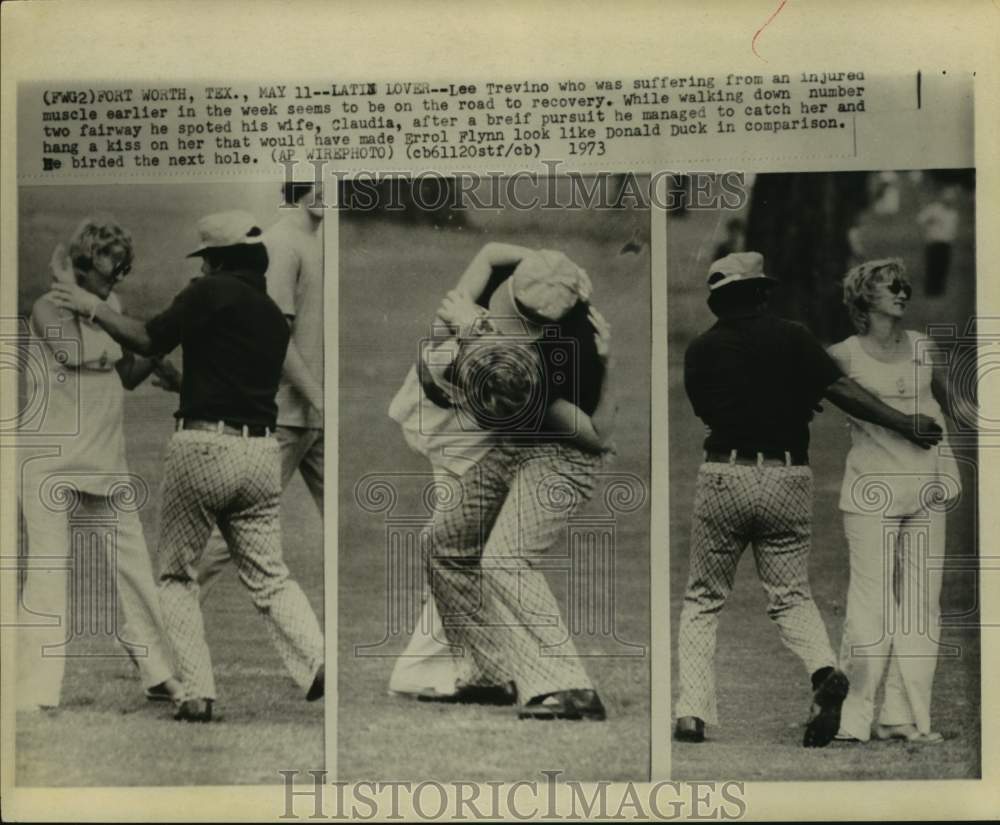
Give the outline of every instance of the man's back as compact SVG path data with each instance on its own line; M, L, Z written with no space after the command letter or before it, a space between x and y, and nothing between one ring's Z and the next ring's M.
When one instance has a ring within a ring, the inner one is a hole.
M691 343L685 355L685 386L695 412L711 430L704 447L711 450L747 449L751 451L770 450L806 453L809 440L808 426L814 408L827 386L841 376L839 369L809 332L801 325L765 314L750 314L721 320Z
M289 340L288 325L279 308L266 294L263 275L246 271L224 271L198 278L178 295L171 307L146 326L159 351L168 351L179 343L183 348L183 375L178 418L221 420L253 426L274 426L277 412L275 398Z

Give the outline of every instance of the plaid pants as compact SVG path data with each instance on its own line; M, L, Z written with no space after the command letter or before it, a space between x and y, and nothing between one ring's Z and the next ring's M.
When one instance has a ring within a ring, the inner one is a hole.
M558 604L543 572L533 567L530 559L550 549L565 531L569 519L593 492L595 470L602 460L571 446L555 443L521 446L503 442L461 477L462 496L455 506L438 508L430 527L432 553L429 560L429 581L449 641L472 654L482 683L495 685L514 680L521 701L561 690L592 687L564 624Z
M776 623L783 643L802 660L809 673L836 662L824 625L810 591L807 566L811 540L812 472L808 466L750 466L720 463L704 463L699 470L693 517L689 578L680 619L678 645L680 693L674 715L695 716L714 724L717 720L714 660L718 617L733 586L738 562L747 544L752 544L758 574L768 598L768 615Z
M312 428L277 426L274 437L280 447L281 482L282 490L286 489L295 471L299 470L322 518L323 512L324 469L324 432L322 428ZM230 552L226 542L218 531L213 531L197 568L197 579L200 590L200 598L203 603L212 587L229 564Z
M204 550L214 523L218 524L230 550L239 578L250 592L254 605L263 614L270 634L292 678L303 691L308 690L323 658L323 638L316 616L300 587L290 578L282 556L279 508L281 485L278 443L272 438L248 438L212 432L185 430L173 435L166 458L159 552L161 573L160 593L166 632L173 645L181 678L191 695L215 699L215 686L199 601L195 567Z

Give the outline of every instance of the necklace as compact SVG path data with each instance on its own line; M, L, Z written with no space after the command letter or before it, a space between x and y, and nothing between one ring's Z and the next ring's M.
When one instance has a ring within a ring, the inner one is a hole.
M902 333L895 332L888 344L884 344L877 339L873 338L883 352L890 352L902 342Z

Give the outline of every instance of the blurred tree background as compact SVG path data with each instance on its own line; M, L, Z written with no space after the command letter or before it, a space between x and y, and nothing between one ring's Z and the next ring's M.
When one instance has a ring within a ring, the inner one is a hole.
M777 314L804 322L821 340L840 340L854 332L841 301L841 280L845 272L865 258L878 257L869 253L870 244L862 244L860 228L870 207L885 215L896 215L900 209L898 192L893 205L878 210L878 203L893 196L886 188L899 186L897 173L838 172L834 173L760 174L754 179L746 223L746 247L764 254L766 271L782 280L782 288L774 295L773 306ZM974 189L974 169L932 170L921 173L920 181L928 197L948 187L961 187L970 195ZM911 276L915 267L911 260Z
M779 315L801 321L823 340L843 338L853 331L840 301L840 280L847 269L851 254L849 231L868 204L868 173L860 172L793 174L760 174L754 180L746 228L747 247L764 255L766 272L782 280L783 286L774 296L773 307Z

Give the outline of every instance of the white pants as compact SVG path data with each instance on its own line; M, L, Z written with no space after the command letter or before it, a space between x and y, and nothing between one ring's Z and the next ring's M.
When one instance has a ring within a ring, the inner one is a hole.
M884 699L878 721L884 725L914 724L919 732L930 733L930 711L933 680L938 656L940 608L939 603L945 547L945 514L933 512L901 517L844 513L844 527L850 551L850 578L846 620L841 648L841 667L850 679L850 691L842 709L841 730L862 742L870 738L876 691L885 674Z
M39 486L31 485L21 496L27 534L26 576L18 611L17 707L59 706L67 654L71 655L67 644L78 630L102 631L118 639L138 665L145 688L161 683L173 675L163 637L160 605L140 520L136 512L111 507L105 497L80 493L80 504L72 509L45 506ZM76 520L97 519L93 529L77 531L71 548L71 516ZM96 558L103 568L82 576L87 561ZM81 598L85 583L104 592L94 593L91 599ZM69 611L68 589L71 585L77 595L72 616ZM110 567L112 550L117 568ZM123 613L117 613L119 596Z
M472 681L473 667L470 661L471 656L463 657L456 655L452 646L448 643L434 598L426 598L419 621L404 652L396 659L389 683L389 692L406 694L433 691L444 694L453 694L459 681Z

